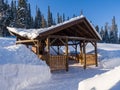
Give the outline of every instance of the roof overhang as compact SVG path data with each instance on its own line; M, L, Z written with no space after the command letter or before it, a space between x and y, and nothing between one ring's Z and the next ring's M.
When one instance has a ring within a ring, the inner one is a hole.
M50 35L59 35L63 36L78 37L82 37L87 39L102 40L101 36L99 34L95 29L93 25L83 16L79 16L77 17L76 17L62 23L58 24L57 25L46 28L38 29L27 29L15 28L7 27L7 28L13 35L18 36L22 38L29 39L36 39L46 37Z

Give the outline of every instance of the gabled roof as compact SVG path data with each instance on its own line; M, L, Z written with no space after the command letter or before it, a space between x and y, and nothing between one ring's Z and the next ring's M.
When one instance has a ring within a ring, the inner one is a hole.
M13 34L17 36L18 35L25 38L32 39L45 37L51 35L55 35L68 36L77 37L81 37L90 39L101 40L101 37L97 32L91 23L83 16L79 16L74 18L73 18L69 20L59 24L46 28L36 29L27 29L17 28L7 27L8 30Z

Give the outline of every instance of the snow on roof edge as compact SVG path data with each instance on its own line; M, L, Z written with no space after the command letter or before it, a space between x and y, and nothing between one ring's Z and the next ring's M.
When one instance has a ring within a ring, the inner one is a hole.
M102 38L98 32L97 32L95 28L92 24L92 22L91 24L90 22L87 18L85 19L90 23L90 26L91 26L101 41L102 39Z
M56 25L52 25L52 26L47 28L33 29L25 29L21 28L7 27L7 29L11 32L13 32L20 35L24 37L27 37L31 39L35 39L38 35L45 32L55 28L59 26L62 26L63 25L71 22L79 19L84 18L84 16L82 15L80 16L78 16L70 19L70 20L60 23Z
M24 29L20 28L8 27L6 28L11 32L13 32L22 36L25 37L32 39L34 39L40 34L55 28L63 25L71 22L79 19L85 18L90 24L90 25L93 29L95 33L96 33L100 40L102 40L101 36L100 35L95 29L93 25L91 24L89 20L82 15L75 17L70 19L70 20L60 23L56 25L50 26L52 27L38 29Z

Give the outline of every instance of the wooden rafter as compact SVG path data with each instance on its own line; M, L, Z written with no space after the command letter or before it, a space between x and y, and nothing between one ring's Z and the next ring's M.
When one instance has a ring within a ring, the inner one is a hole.
M95 31L91 29L93 28L91 28L89 23L86 23L84 20L85 25L86 25L93 36L97 39L98 38L95 34L95 33L92 32Z
M80 25L78 23L77 27L80 28L81 32L86 32L84 33L88 34L91 38L92 36L88 30L84 28Z

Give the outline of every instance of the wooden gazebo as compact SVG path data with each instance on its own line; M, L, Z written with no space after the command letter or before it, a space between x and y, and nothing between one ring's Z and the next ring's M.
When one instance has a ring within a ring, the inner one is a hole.
M100 35L97 33L95 29L89 21L83 16L78 16L80 17L73 18L68 21L66 21L57 25L47 28L40 29L36 30L33 29L27 30L20 29L8 27L8 31L9 30L11 34L15 35L17 38L16 44L24 44L28 46L31 45L32 47L32 51L38 55L41 59L46 61L46 62L52 70L66 69L64 70L68 71L69 65L68 61L72 58L83 65L85 70L87 65L98 65L97 54L97 41L102 39L101 38ZM93 45L94 49L94 53L90 54L87 54L86 51L86 46L89 42L90 43ZM68 53L69 47L68 47L69 45L73 46L75 49L76 54L75 52L74 58ZM56 46L57 48L57 50L53 48L53 49L56 53L54 56L51 52L50 54L50 48L51 50L52 46ZM63 46L65 47L65 51L64 53L60 53L60 49L62 45ZM77 53L77 49L78 45L80 48L80 53Z

